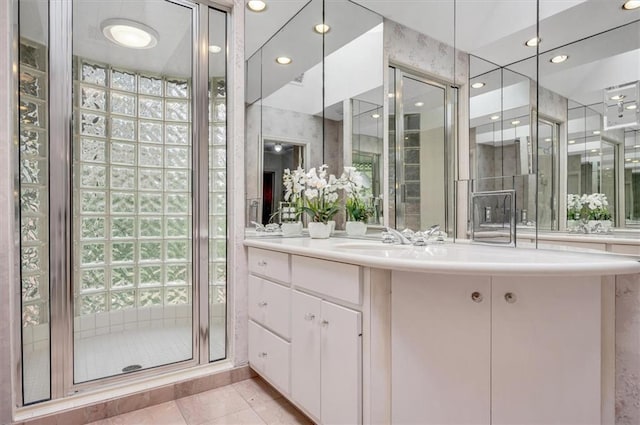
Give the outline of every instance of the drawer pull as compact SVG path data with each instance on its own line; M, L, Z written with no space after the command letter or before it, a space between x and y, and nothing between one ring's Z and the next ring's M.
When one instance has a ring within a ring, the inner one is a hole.
M262 260L258 261L257 265L260 267L265 267L267 266L267 262L265 260Z
M471 298L473 302L478 303L482 302L483 301L483 297L481 293L476 291L471 294Z
M267 302L263 301L261 302L259 302L258 305L260 307L265 307L269 304Z
M514 303L517 301L517 298L515 294L511 292L506 292L508 293L505 293L504 297L507 303L513 304Z
M258 355L258 357L263 358L267 357L269 355L265 352L260 352Z
M322 320L321 324L323 327L327 327L329 324L330 323L326 320Z
M315 319L315 315L311 313L307 313L306 315L305 313L304 319L308 321L313 321Z

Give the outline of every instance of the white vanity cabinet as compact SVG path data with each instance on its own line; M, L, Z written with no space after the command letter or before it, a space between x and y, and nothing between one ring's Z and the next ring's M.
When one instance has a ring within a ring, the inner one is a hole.
M286 394L290 394L290 315L291 299L289 255L277 252L259 249L249 249L248 305L249 325L248 341L249 345L249 364L260 374L282 392Z
M556 278L434 275L421 273L392 272L392 423L451 424L469 423L480 424L597 424L601 422L601 277L560 277Z
M301 292L293 290L292 323L292 376L291 393L292 399L322 423L329 424L361 424L360 382L361 376L361 313Z

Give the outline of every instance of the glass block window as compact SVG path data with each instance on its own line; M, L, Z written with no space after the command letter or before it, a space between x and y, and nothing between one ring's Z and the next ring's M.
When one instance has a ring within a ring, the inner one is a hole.
M74 194L76 215L74 220L75 288L76 315L157 306L190 304L192 295L191 222L191 83L188 79L144 74L76 58L74 162Z

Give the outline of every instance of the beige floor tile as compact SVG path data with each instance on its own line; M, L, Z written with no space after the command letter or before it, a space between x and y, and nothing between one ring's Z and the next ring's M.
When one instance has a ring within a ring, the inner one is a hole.
M262 379L260 378L254 378L234 383L233 386L238 392L251 406L282 397L282 395Z
M280 398L278 399L272 400L253 406L253 408L264 421L268 425L312 425L312 422L284 398Z
M188 425L200 425L225 416L245 410L250 409L249 405L232 386L227 386L179 399L176 401Z
M206 422L206 425L265 425L265 423L256 412L252 409L248 409L233 414L221 417L209 422Z
M92 425L185 425L187 424L178 407L175 401L171 401L142 409L138 410L103 420L95 422Z

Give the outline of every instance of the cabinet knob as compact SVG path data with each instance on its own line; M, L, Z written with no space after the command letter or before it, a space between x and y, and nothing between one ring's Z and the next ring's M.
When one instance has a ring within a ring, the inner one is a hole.
M306 315L305 313L304 319L308 321L313 321L315 319L315 315L311 313L307 313Z
M260 307L265 307L269 304L267 302L263 301L261 302L259 302L258 305Z
M265 352L260 352L258 355L258 357L262 358L267 357L268 354Z
M263 267L267 266L267 262L265 260L262 260L258 261L257 265L261 267Z
M478 303L482 302L483 300L483 295L479 292L476 291L471 294L471 298L473 302Z
M321 323L321 324L323 327L327 327L329 324L330 323L326 320L322 320Z
M515 294L511 292L507 292L506 294L505 292L504 298L507 303L515 303L517 300L517 298Z

